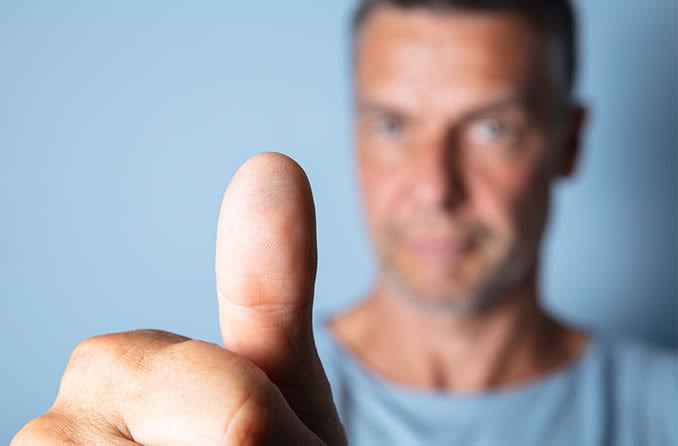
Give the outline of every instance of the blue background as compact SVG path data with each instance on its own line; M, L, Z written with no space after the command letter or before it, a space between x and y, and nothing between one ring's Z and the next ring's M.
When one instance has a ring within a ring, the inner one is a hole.
M6 444L19 427L51 406L70 351L82 339L97 334L143 327L160 328L216 342L219 338L213 271L215 227L221 195L236 167L256 151L275 150L290 154L306 168L315 191L319 230L318 314L353 303L369 285L374 268L361 217L352 164L348 19L353 1L198 2L117 0L113 2L4 0L1 13L1 224L1 406L0 443ZM580 1L582 64L579 94L593 109L578 177L559 186L546 252L543 285L547 305L564 318L589 327L676 348L677 343L677 232L678 12L675 0Z

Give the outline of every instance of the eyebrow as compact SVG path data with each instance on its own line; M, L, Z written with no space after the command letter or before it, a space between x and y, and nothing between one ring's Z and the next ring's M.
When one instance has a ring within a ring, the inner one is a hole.
M509 108L518 107L524 109L528 109L529 101L523 96L516 94L509 94L504 96L479 105L463 112L459 119L461 121L465 121L481 115ZM397 114L405 117L409 114L396 104L390 105L382 102L370 100L358 100L356 108L357 114Z
M478 106L463 113L460 119L464 120L488 113L510 108L514 108L529 109L528 105L529 101L524 97L516 94L511 94Z
M391 114L395 113L401 115L405 115L401 108L395 105L388 105L375 101L359 101L355 109L357 114Z

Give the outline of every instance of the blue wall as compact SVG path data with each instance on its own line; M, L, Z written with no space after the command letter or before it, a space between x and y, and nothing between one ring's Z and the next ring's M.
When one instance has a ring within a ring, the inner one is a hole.
M4 445L24 422L49 408L71 349L82 339L100 333L144 327L161 328L219 342L212 266L215 225L221 194L239 163L262 149L289 153L307 169L315 192L318 211L320 260L317 291L318 312L327 312L353 302L367 288L373 268L361 219L350 150L349 80L347 26L352 1L237 2L209 1L195 2L118 0L114 2L10 0L2 2L0 81L1 194L1 348L0 443ZM544 287L549 306L564 317L597 329L676 347L677 281L677 66L677 9L675 0L580 1L583 60L580 94L594 109L578 178L560 186L546 253Z

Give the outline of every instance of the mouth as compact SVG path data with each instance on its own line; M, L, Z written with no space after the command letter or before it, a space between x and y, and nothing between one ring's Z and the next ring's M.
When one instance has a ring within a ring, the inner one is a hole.
M409 248L414 255L424 260L437 263L439 262L443 263L459 261L466 254L470 251L471 244L462 240L446 238L427 238L414 240L409 244Z

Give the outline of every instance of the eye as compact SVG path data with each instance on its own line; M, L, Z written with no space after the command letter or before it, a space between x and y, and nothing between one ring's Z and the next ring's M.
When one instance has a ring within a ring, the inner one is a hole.
M390 138L396 137L402 132L403 124L402 120L398 117L393 115L379 117L375 124L376 132L383 136Z
M474 142L479 144L490 143L495 141L506 135L508 129L506 125L497 119L485 119L474 124L471 129L471 138Z

